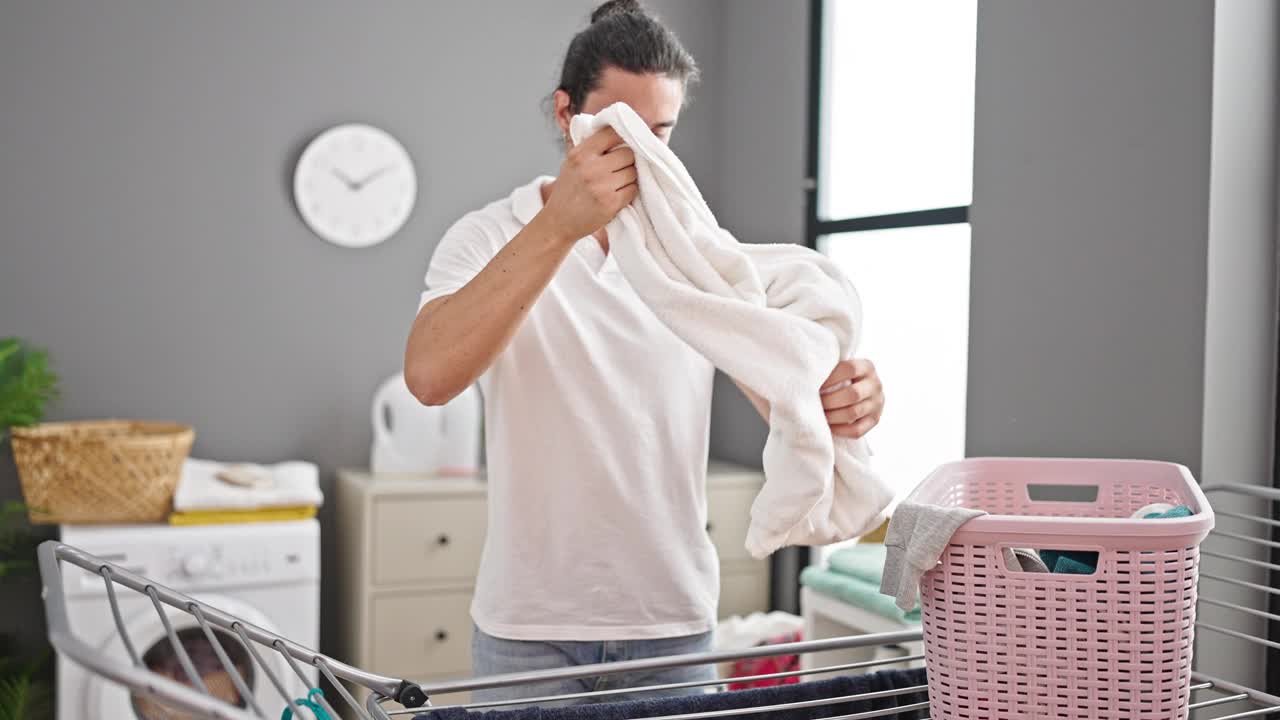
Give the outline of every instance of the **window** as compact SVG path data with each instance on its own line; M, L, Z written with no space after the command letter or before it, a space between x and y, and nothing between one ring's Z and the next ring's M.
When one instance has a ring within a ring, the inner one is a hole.
M874 359L887 388L887 408L880 425L871 436L876 468L903 496L938 464L964 456L968 329L970 234L968 218L972 189L976 0L814 0L809 133L808 243L836 260L858 288L863 302L863 340L857 354Z

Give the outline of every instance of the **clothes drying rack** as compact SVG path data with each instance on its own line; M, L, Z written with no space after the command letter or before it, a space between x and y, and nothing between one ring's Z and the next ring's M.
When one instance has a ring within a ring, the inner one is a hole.
M308 648L76 548L52 540L41 544L38 555L50 641L61 655L151 701L198 718L250 720L280 717L282 707L289 706L297 717L397 720L442 707L497 709L510 705L594 698L606 701L611 694L680 689L708 689L728 684L841 672L866 672L882 666L923 663L921 654L750 676L494 702L453 705L432 703L432 697L481 689L774 656L905 644L921 641L921 632L913 630L804 641L731 651L718 651L423 684L368 672ZM1261 608L1280 593L1268 580L1280 566L1269 561L1280 543L1272 540L1272 530L1280 527L1274 509L1280 501L1280 490L1244 485L1215 485L1202 488L1215 497L1215 515L1231 529L1215 529L1201 551L1202 561L1197 639L1218 635L1253 649L1280 649L1280 644L1267 639L1261 623L1280 622L1280 616L1230 599L1247 592ZM1225 659L1197 652L1190 705L1192 718L1241 719L1280 714L1280 697L1217 676L1213 668ZM102 577L106 592L103 612L111 614L126 652L122 657L92 646L73 633L68 621L62 574L65 562ZM190 684L181 683L145 668L120 616L118 593L133 592L149 598L160 618L174 652ZM188 614L203 633L246 706L237 707L213 696L201 681L165 607ZM732 716L749 718L773 711L837 705L927 691L922 686L736 710L672 715L651 720L710 720ZM264 709L226 652L223 642L242 642L260 673L274 686L280 704ZM332 684L336 697L314 691L301 706L273 670L277 655L307 688L313 687L304 668L312 667ZM832 716L823 720L868 720L924 710L927 701L886 709ZM1226 509L1258 502L1268 503L1266 516ZM368 692L364 703L357 701L343 681ZM1210 622L1202 617L1208 609L1227 620ZM348 712L340 716L336 704Z

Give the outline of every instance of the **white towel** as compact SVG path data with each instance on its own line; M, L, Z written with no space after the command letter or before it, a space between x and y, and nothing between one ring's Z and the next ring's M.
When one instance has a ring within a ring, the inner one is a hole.
M266 474L271 478L271 482L261 487L247 487L230 484L217 478L218 473L233 465L197 459L187 459L184 463L180 480L175 493L174 511L227 510L250 510L279 507L304 506L321 506L324 497L319 487L317 466L311 462L294 461L262 466L252 465L248 467Z
M855 289L829 258L795 244L741 244L719 225L681 162L629 106L618 102L596 115L578 115L571 121L570 134L575 145L604 126L612 126L636 155L639 197L607 225L611 251L629 283L662 322L724 372L770 402L770 430L762 457L767 481L752 506L746 548L754 557L761 558L786 545L831 543L862 535L878 526L894 493L870 470L866 441L832 437L819 396L821 386L841 359L851 358L858 342L861 308Z

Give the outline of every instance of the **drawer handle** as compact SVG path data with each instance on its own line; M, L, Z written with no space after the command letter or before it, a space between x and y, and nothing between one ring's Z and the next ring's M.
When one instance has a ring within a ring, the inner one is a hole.
M448 535L441 533L436 539L436 544L441 547L447 547L450 543L450 539Z
M448 638L448 632L442 629L437 629L434 635L436 642L445 642Z
M713 524L709 522L705 525L705 529L707 533L711 533L713 530Z

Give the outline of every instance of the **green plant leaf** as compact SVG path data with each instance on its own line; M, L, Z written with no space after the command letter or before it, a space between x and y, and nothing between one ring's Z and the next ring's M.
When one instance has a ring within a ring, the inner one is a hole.
M11 337L9 338L0 339L0 366L3 366L6 359L20 351L21 347L21 342L16 338Z
M28 523L25 516L25 505L19 502L9 501L0 506L0 578L8 578L16 576L31 576L35 574L37 551L41 538Z
M0 720L31 720L39 718L51 718L53 714L52 690L42 679L52 655L51 649L47 646L26 660L21 659L14 636L0 633Z
M25 675L16 675L7 677L0 677L0 720L20 720L27 717L27 707L29 699L30 677Z
M52 695L49 688L29 674L18 674L0 678L0 720L31 720L35 718L52 717Z
M0 341L0 427L24 426L39 422L43 416L46 405L58 396L58 377L50 368L47 353L41 350L26 348L13 337Z

